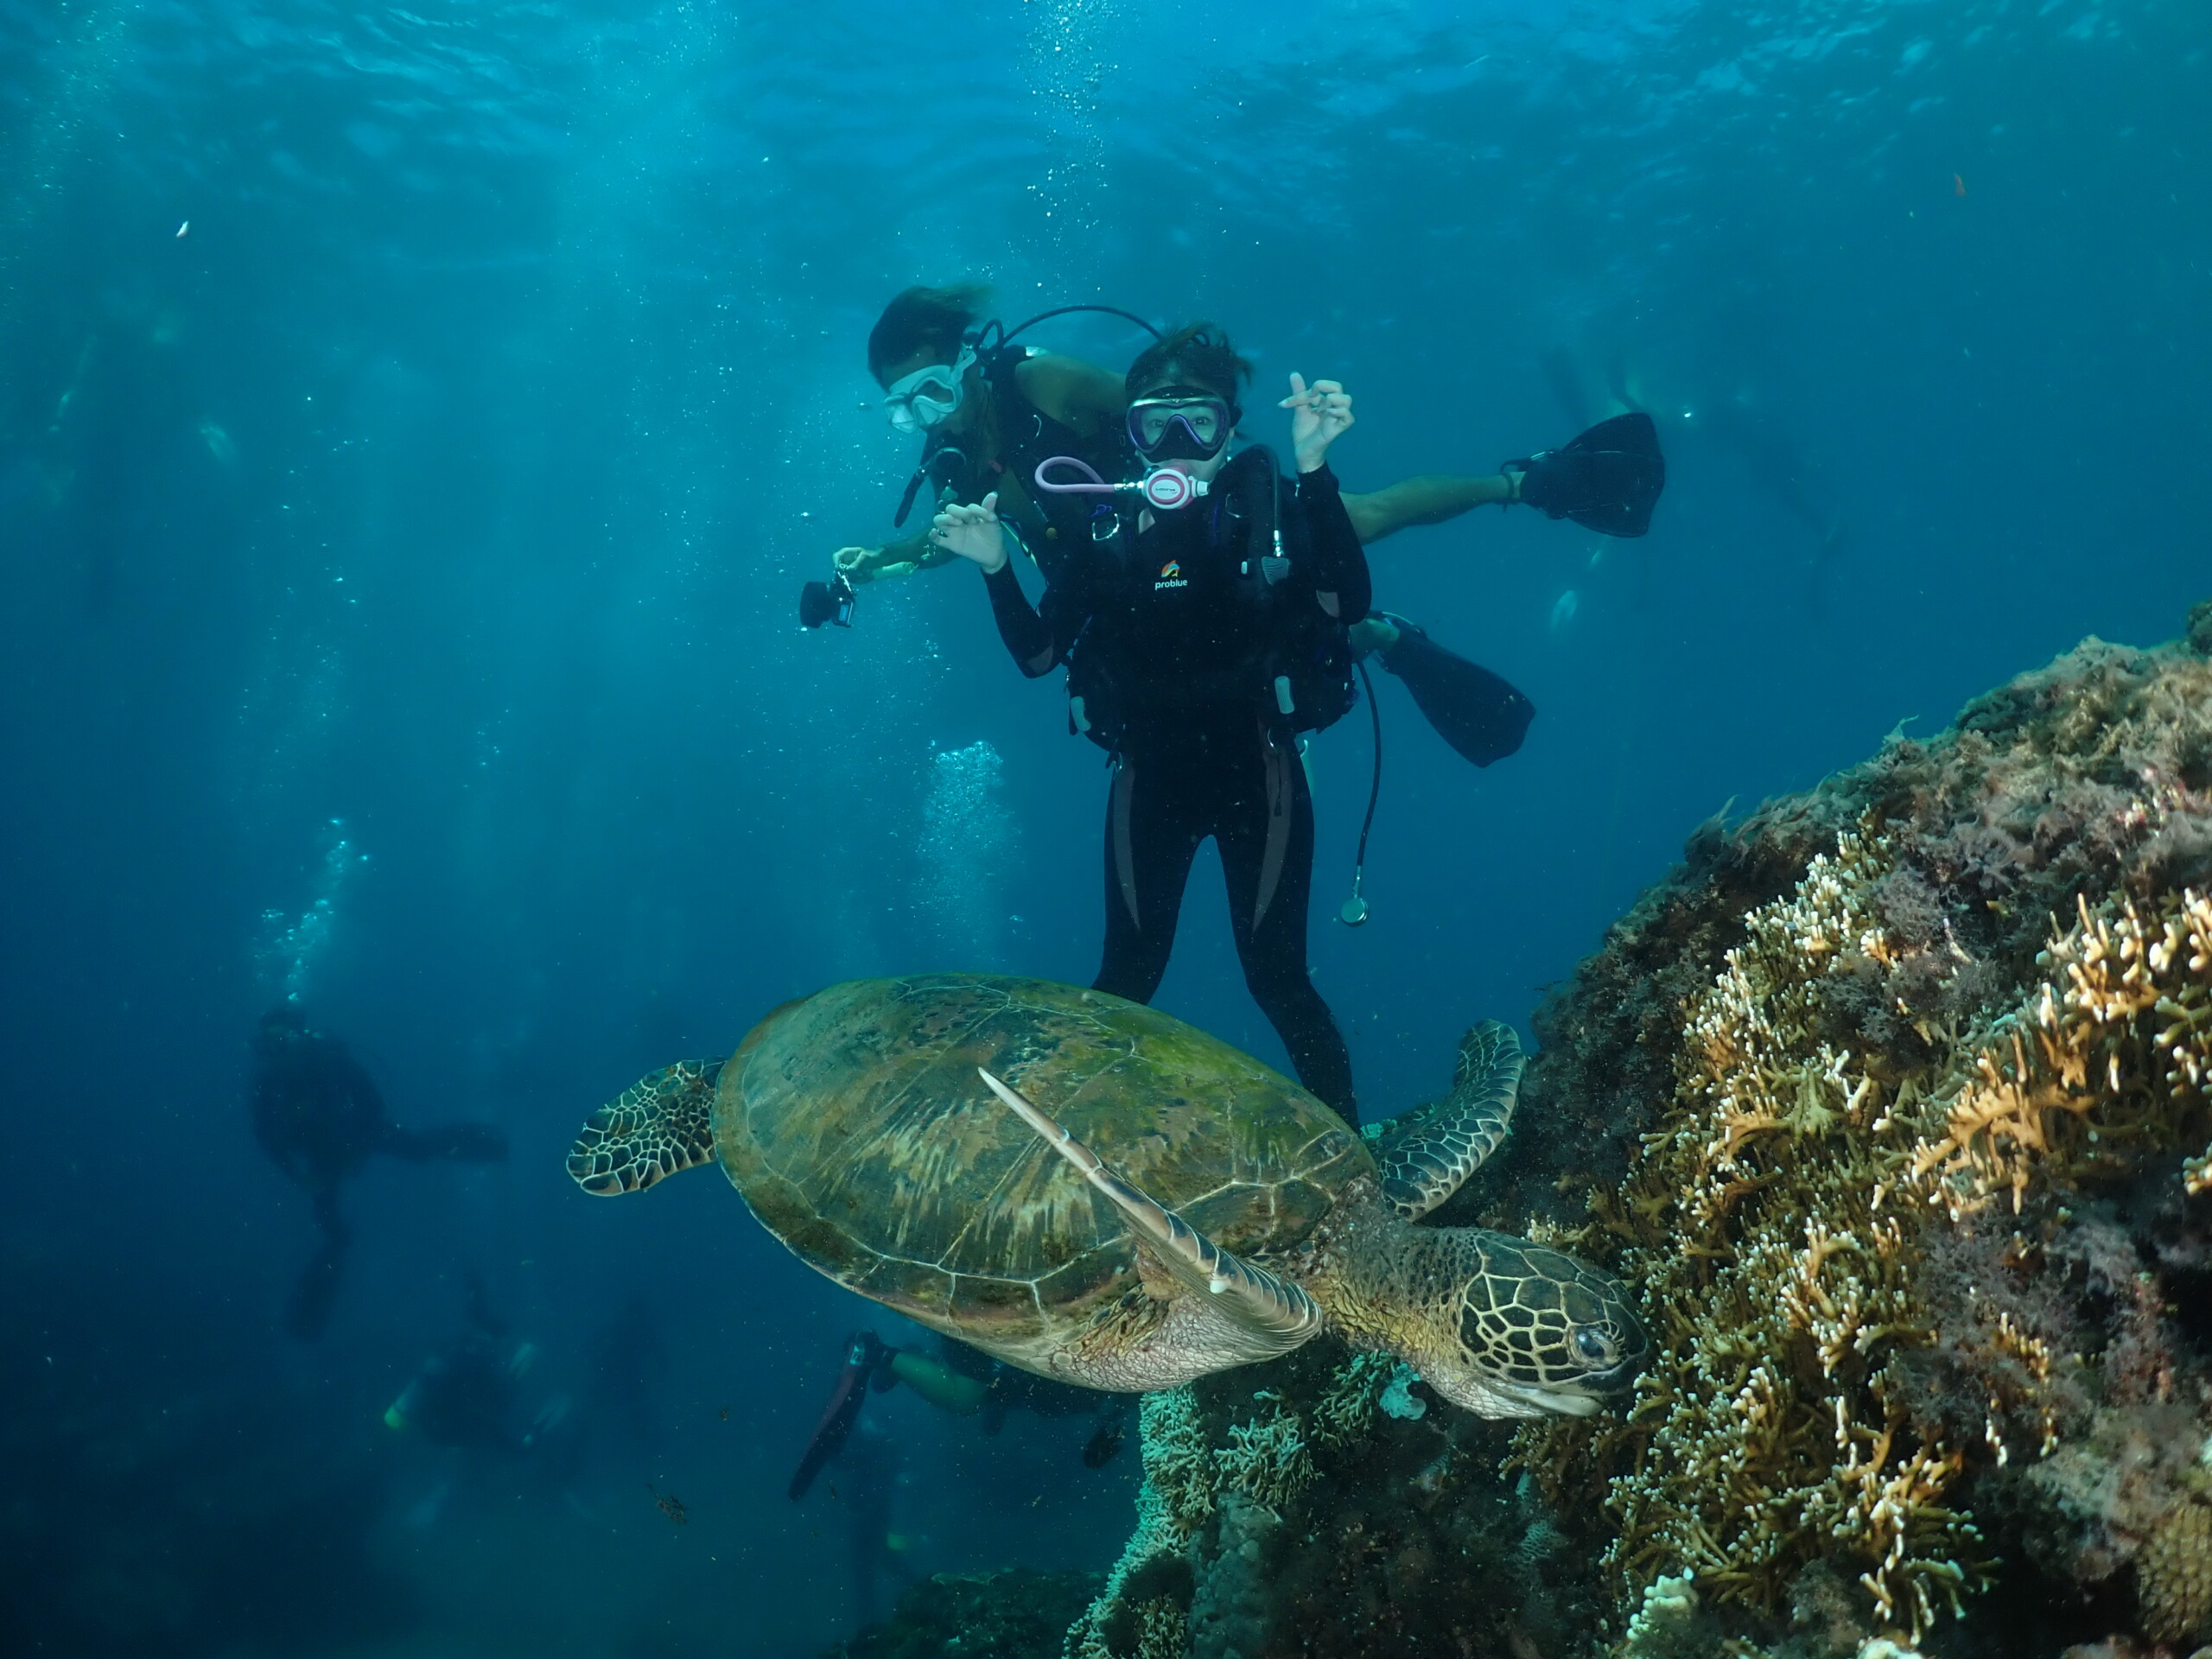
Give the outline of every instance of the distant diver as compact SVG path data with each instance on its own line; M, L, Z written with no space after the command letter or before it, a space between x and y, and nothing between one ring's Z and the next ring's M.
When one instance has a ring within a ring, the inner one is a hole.
M566 1402L556 1400L526 1420L522 1407L522 1386L537 1356L533 1344L510 1341L505 1324L493 1313L481 1281L473 1274L467 1279L464 1328L459 1338L425 1362L383 1415L386 1427L443 1448L520 1454L535 1449L568 1418Z
M951 1415L978 1418L986 1434L997 1435L1010 1411L1023 1410L1041 1417L1089 1416L1096 1421L1081 1456L1085 1466L1097 1469L1113 1459L1122 1446L1134 1397L1107 1394L1052 1381L1010 1366L950 1338L939 1338L939 1357L886 1344L872 1332L861 1331L848 1339L845 1364L786 1491L794 1502L804 1497L824 1470L846 1457L868 1395L886 1392L901 1384L936 1408Z
M255 1036L251 1113L255 1138L271 1161L308 1194L322 1237L321 1247L302 1272L288 1301L283 1323L289 1333L308 1341L321 1336L333 1307L351 1232L338 1207L340 1185L378 1154L417 1162L438 1160L487 1162L506 1158L505 1133L493 1126L469 1122L413 1132L393 1124L373 1079L344 1042L310 1028L295 1007L283 1004L262 1016Z

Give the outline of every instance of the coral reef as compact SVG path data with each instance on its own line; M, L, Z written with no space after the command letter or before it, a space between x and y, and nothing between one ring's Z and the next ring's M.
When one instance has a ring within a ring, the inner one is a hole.
M1503 1427L1422 1405L1421 1384L1391 1367L1316 1351L1202 1382L1146 1413L1147 1490L1133 1552L1069 1641L1080 1659L1197 1655L1767 1656L1769 1659L2187 1653L2212 1614L2212 604L2177 645L2138 651L2093 641L1968 705L1951 729L1923 743L1893 736L1875 758L1732 826L1714 821L1542 1009L1514 1141L1437 1218L1524 1232L1604 1263L1639 1289L1656 1355L1624 1415Z
M1530 1480L1501 1481L1496 1468L1507 1443L1503 1428L1438 1405L1389 1358L1319 1343L1268 1366L1234 1371L1146 1401L1142 1419L1146 1474L1136 1532L1101 1597L1068 1637L1070 1659L1266 1659L1269 1656L1563 1655L1600 1616L1595 1579L1561 1569L1562 1540ZM1405 1381L1419 1416L1382 1410L1385 1389Z
M1622 958L1655 963L1680 998L1666 1088L1647 1057L1637 1096L1609 1091L1621 1177L1597 1182L1582 1216L1548 1205L1559 1236L1640 1285L1661 1349L1627 1421L1524 1430L1515 1454L1605 1548L1623 1602L1683 1573L1735 1619L1736 1640L1776 1640L1799 1577L1816 1565L1855 1580L1868 1637L1916 1647L1977 1587L1999 1580L2024 1592L1976 1622L1992 1626L2038 1602L2175 1640L2196 1582L2177 1553L2212 1393L2199 1314L2211 1220L2201 1203L2212 1047L2212 908L2194 887L2212 864L2212 671L2192 647L2126 652L2094 642L1970 706L1953 731L1927 745L1892 742L1876 760L1699 843L1662 898L1649 898L1548 1014L1522 1118L1595 1134L1575 1096L1614 1077L1624 1023L1651 1044L1651 1008L1591 1001L1623 983ZM1516 1190L1570 1185L1588 1158L1524 1147ZM1790 887L1758 897L1742 880L1802 861Z
M941 1573L916 1582L902 1594L892 1617L833 1650L830 1659L1057 1659L1068 1624L1100 1587L1097 1574L1042 1573L1015 1569L978 1575Z

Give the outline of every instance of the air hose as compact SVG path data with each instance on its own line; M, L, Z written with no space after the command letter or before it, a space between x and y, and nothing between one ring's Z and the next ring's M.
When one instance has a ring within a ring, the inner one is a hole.
M1378 702L1363 658L1356 664L1370 706L1373 743L1373 762L1370 795L1357 845L1351 893L1338 912L1338 920L1349 926L1362 926L1369 918L1370 909L1362 893L1364 861L1378 800L1382 766L1382 740Z

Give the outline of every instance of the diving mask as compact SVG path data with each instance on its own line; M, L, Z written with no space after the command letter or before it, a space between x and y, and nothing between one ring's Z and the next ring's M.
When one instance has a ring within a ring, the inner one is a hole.
M1137 399L1128 406L1126 428L1132 444L1148 461L1158 462L1170 460L1209 461L1223 452L1234 431L1236 411L1226 400L1211 395L1170 395Z
M977 359L973 342L965 342L953 364L925 365L901 377L887 389L884 406L892 426L904 435L925 432L941 424L958 410L963 400L965 375Z

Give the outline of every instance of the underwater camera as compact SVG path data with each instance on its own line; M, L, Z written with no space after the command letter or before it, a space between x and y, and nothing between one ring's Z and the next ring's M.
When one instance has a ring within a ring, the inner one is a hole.
M799 605L799 620L804 628L816 629L830 623L841 627L850 627L856 598L855 589L847 577L840 572L827 582L809 582L803 585Z

